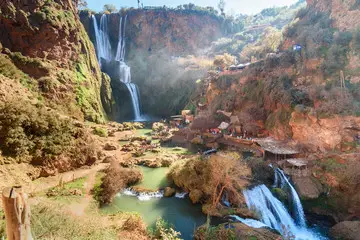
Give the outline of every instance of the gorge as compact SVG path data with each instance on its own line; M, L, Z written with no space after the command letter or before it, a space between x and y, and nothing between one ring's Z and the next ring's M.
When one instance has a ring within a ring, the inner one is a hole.
M256 14L243 14L240 8L233 13L219 0L219 11L213 7L197 6L191 3L178 6L141 6L117 9L110 4L105 4L103 11L92 11L85 6L86 1L68 0L47 0L17 1L5 0L0 6L0 189L4 195L0 207L0 238L9 239L9 214L6 199L28 193L28 197L23 197L15 210L30 221L22 227L31 226L32 239L104 239L175 240L240 239L253 240L358 239L360 227L360 51L360 5L358 0L294 0L291 5L267 8ZM29 205L32 214L23 212Z

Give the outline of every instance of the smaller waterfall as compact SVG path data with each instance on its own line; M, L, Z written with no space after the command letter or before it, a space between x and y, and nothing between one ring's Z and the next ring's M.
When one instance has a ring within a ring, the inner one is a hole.
M124 24L123 21L123 17L120 17L119 34L119 38L115 60L120 61L124 61L125 59L125 30L127 19L127 14L124 19Z
M142 192L137 192L131 189L132 188L126 188L128 189L124 189L121 193L120 191L119 196L124 195L128 196L132 196L137 197L138 200L143 201L148 201L154 198L162 198L163 196L163 191L148 192L140 193Z
M138 91L137 86L133 83L125 83L129 91L131 96L134 113L135 117L135 121L140 121L141 119L140 105Z
M299 226L293 219L285 207L278 199L274 197L270 190L264 185L259 185L252 189L243 191L248 208L258 213L261 217L260 221L267 226L277 230L282 234L288 235L289 233L295 237L295 239L300 240L310 239L314 240L327 239L320 235L310 230L303 226ZM261 227L258 222L250 221L247 219L236 219L239 221L252 227Z
M303 227L306 227L306 223L304 211L299 197L295 189L289 181L285 175L283 171L278 168L276 169L275 170L275 181L274 183L275 187L279 187L284 190L287 186L290 190L292 203L293 207L293 212L292 210L295 219L298 224Z

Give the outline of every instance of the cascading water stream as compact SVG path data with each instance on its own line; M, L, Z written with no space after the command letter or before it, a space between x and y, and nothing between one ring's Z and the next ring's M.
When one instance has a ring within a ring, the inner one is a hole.
M92 17L93 23L96 40L96 44L98 59L100 65L100 67L103 60L107 61L111 61L112 58L110 40L109 41L108 31L107 15L103 14L100 19L100 29L98 26L96 19L96 18L93 14Z
M306 227L306 223L304 211L299 197L295 189L289 181L285 175L283 171L278 168L276 169L275 170L275 180L280 179L280 186L279 185L279 183L275 181L276 187L280 187L282 190L283 188L284 191L285 187L289 187L291 194L291 198L293 207L293 211L294 217L299 225L303 227Z
M119 61L120 81L124 83L128 89L131 97L133 108L135 119L135 121L139 121L143 120L142 116L141 115L139 96L137 84L131 83L131 69L125 62L125 31L127 19L127 15L125 17L120 17L119 30L119 39L117 47L117 52L115 58L116 61Z
M96 47L98 59L101 68L102 65L102 61L110 62L110 61L114 60L119 62L119 77L121 82L125 84L130 94L131 99L135 118L134 121L143 121L146 119L141 116L141 113L139 91L137 85L131 82L131 69L125 62L125 31L127 19L127 16L123 17L120 17L119 33L119 37L116 54L114 59L113 59L112 50L109 38L109 34L107 15L103 14L100 19L100 29L98 26L96 18L93 14L92 18L96 40Z
M244 219L237 216L229 216L236 220L252 227L257 228L267 226L277 230L284 235L293 235L297 239L327 239L322 236L308 229L306 225L304 211L297 193L283 172L279 169L275 169L275 179L273 187L279 187L285 190L289 190L293 203L293 213L294 211L296 222L286 208L271 192L265 185L260 185L248 190L244 190L243 192L246 202L248 208L258 213L260 217L261 222L250 219Z

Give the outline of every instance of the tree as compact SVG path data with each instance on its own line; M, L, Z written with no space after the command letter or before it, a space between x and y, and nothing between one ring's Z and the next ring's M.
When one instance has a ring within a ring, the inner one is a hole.
M112 13L117 11L116 6L112 4L105 4L103 8L104 12L107 12Z
M221 13L221 15L225 16L225 12L224 14L225 8L225 4L226 6L225 0L220 0L218 4L218 7Z
M87 8L88 6L88 4L86 0L78 0L77 7L78 5L78 9L82 10Z

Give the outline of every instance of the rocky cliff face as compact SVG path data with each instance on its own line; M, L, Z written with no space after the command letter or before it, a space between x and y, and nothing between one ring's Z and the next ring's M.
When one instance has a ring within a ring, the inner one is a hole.
M247 132L256 136L271 136L280 140L294 139L300 144L308 145L310 151L315 152L319 151L324 152L335 149L343 151L356 150L359 143L357 139L360 133L359 110L360 96L356 93L360 87L359 83L358 46L360 39L360 34L358 30L360 23L355 15L360 11L360 5L355 1L308 1L308 6L299 12L296 20L285 31L281 52L277 54L272 54L252 64L243 71L228 71L210 76L204 86L206 93L205 98L211 115L220 110L231 112L238 117ZM292 51L292 44L298 44L302 46L302 51Z
M359 10L360 5L359 1L355 0L345 0L347 1L339 0L307 0L308 5L320 11L327 12L330 14L331 19L333 19L335 27L341 30L349 30L356 29L360 23L360 8Z
M103 83L93 46L79 20L76 7L72 0L58 1L11 1L7 0L0 5L0 27L1 31L0 42L2 46L1 58L8 59L8 65L14 64L17 69L23 76L18 79L31 85L31 89L45 99L44 103L49 106L76 118L94 121L104 121L103 109L100 97L100 88ZM6 72L9 67L4 65L1 73L11 78L18 78Z
M150 10L142 9L135 9L119 14L109 14L110 21L109 26L110 40L114 50L118 42L120 19L121 15L127 15L126 37L127 43L126 49L128 54L127 59L130 60L138 54L147 55L162 51L174 56L193 54L210 45L210 43L223 35L222 27L223 23L222 19L214 15L208 15L204 13L200 14L195 11L181 11L161 9ZM81 14L80 18L90 36L93 37L93 27L88 14ZM95 15L99 19L100 15Z
M179 111L185 106L195 87L195 81L201 77L206 71L206 67L201 66L194 57L179 60L179 56L193 55L208 47L210 43L223 35L222 29L223 19L217 16L195 11L156 9L152 10L140 9L131 9L126 12L117 13L107 15L110 41L115 57L119 36L120 16L127 16L125 33L126 39L126 62L131 68L132 81L139 86L143 112L157 116L169 116ZM121 109L118 120L131 119L132 109L127 88L123 86L118 79L113 79L111 84L117 104ZM80 19L93 42L96 46L93 24L90 13L81 11ZM95 15L99 26L101 16L100 13ZM118 68L114 64L111 68ZM102 71L108 72L109 68Z

